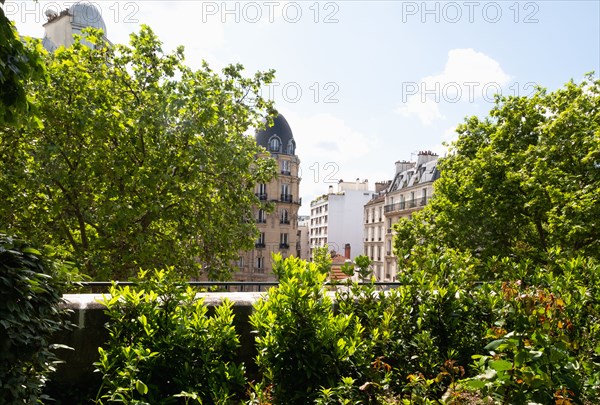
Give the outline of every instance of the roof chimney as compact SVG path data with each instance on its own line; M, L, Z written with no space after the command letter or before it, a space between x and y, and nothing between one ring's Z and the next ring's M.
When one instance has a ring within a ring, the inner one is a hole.
M396 170L396 174L399 173L403 172L409 169L415 165L411 162L407 161L397 161L396 163L395 161Z
M344 255L346 259L350 259L351 253L351 245L348 243L346 243L344 247L345 254Z
M420 151L418 154L417 162L417 166L419 166L431 161L432 161L438 158L438 155L431 151L427 150L428 151Z

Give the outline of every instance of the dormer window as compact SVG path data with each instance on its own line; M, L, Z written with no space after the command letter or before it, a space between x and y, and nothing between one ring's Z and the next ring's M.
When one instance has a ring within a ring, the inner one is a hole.
M287 154L294 155L295 153L295 144L294 140L290 140L288 143L287 148Z
M281 152L281 142L280 138L276 136L272 136L269 141L269 150L272 152Z

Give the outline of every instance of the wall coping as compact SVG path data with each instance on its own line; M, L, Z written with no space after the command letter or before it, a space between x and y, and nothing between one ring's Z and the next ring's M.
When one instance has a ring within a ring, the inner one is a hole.
M262 297L266 296L267 292L203 292L196 295L204 299L204 304L208 306L218 306L226 299L232 301L234 306L252 306ZM110 294L63 294L64 306L70 309L86 310L93 309L104 309L105 307L102 302L104 298L110 299Z

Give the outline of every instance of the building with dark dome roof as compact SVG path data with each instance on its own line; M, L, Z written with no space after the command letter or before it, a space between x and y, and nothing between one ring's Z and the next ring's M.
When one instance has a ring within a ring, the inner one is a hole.
M267 128L256 133L256 138L257 144L264 147L268 151L272 153L291 155L295 155L295 150L296 146L292 131L287 121L283 115L279 114L274 120L273 125L268 127Z
M262 202L269 203L275 208L270 212L260 208L255 209L255 220L260 233L253 250L241 253L237 266L238 270L233 278L239 281L276 281L277 279L272 270L272 253L279 253L284 257L293 256L302 257L300 230L298 226L298 213L301 203L299 195L299 167L300 161L296 153L296 145L291 128L284 116L280 114L274 118L273 124L262 130L257 132L255 136L257 144L265 148L267 153L276 160L278 168L278 175L269 183L256 185L256 194Z

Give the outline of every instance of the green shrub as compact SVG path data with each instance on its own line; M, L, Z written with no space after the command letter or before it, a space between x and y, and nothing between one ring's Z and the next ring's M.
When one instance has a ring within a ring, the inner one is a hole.
M273 270L279 277L279 286L270 289L266 298L258 301L255 305L255 310L250 320L257 333L256 341L258 352L257 363L263 374L263 380L259 388L268 393L275 404L306 404L313 403L319 395L322 388L331 388L339 385L344 377L360 379L362 373L370 366L370 355L367 344L362 338L362 329L359 323L353 321L354 314L334 314L332 300L323 286L329 270L327 262L307 263L297 258L289 258L283 261L280 255L275 255Z
M485 338L490 340L485 349L475 356L474 369L480 374L464 381L464 386L503 403L598 403L600 399L600 304L599 283L600 268L593 259L573 258L566 260L561 260L544 267L537 266L528 281L516 280L503 282L496 292L502 297L502 304L495 311L497 319Z
M41 392L58 360L52 349L59 347L50 343L53 334L68 326L66 315L68 311L60 306L62 302L61 295L66 286L60 275L69 271L58 262L53 262L45 255L24 241L0 234L0 396L3 404L33 404L48 398Z
M367 257L361 255L355 259L355 270L362 280L371 281L363 285L347 280L336 293L340 314L354 314L353 320L359 323L363 332L362 338L368 345L372 359L371 368L364 372L366 379L357 383L377 397L400 398L413 402L418 398L425 401L438 398L468 372L467 368L472 356L483 348L485 335L494 318L493 310L500 299L492 293L488 285L473 285L456 271L458 267L466 269L464 258L450 254L420 263L423 268L415 269L403 278L404 285L388 291L378 291L370 274L370 263Z
M213 315L209 316L202 299L197 296L197 291L181 282L172 268L148 274L142 270L139 274L139 284L133 288L112 285L109 296L104 299L110 321L108 322L109 340L106 348L99 348L100 360L95 364L103 376L103 383L97 398L97 403L120 402L128 404L166 404L187 403L222 404L229 403L244 394L244 366L234 363L240 343L233 324L232 302L226 301L215 309Z

